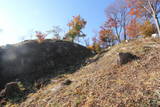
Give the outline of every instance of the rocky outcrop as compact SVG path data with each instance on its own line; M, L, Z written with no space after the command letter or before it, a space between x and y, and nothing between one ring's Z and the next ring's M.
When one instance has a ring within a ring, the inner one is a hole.
M68 73L71 71L67 68L80 65L84 62L84 59L91 55L91 51L84 47L80 45L73 43L64 41L46 40L41 43L36 42L38 41L33 40L31 41L26 41L13 45L8 45L4 47L0 48L0 86L3 87L7 83L16 79L18 79L26 81L34 81L44 76L49 75L56 75L62 73ZM59 72L59 71L63 71L64 72Z

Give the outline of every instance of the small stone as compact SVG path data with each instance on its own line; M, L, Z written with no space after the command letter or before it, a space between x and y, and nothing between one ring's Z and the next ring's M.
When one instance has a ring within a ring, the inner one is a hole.
M63 80L62 85L69 85L73 82L72 81L68 79L64 81Z

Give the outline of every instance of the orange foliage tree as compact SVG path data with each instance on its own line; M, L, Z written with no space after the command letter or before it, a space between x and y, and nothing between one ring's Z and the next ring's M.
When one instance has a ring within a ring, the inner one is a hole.
M132 38L137 37L141 35L140 32L140 24L135 17L134 19L132 19L130 23L126 26L127 34L129 37L134 37Z
M116 40L116 36L114 35L112 30L110 29L106 29L102 27L101 26L101 30L99 32L99 36L100 44L101 44L103 48L107 48L106 47L114 45L114 40Z
M76 16L73 16L73 19L68 23L69 29L69 30L66 35L65 38L66 39L71 39L72 42L74 42L75 38L78 37L84 37L85 35L82 31L82 30L85 26L87 22L82 18L81 17L80 15Z
M112 35L114 30L117 37L117 41L118 39L119 43L121 42L120 35L121 37L122 27L120 27L120 23L119 19L113 18L110 17L108 20L109 21L106 21L103 29L102 28L102 32L104 30L107 31L109 36L112 32ZM109 31L110 32L108 32L108 31Z
M115 40L117 40L117 39L112 30L113 29L110 29L107 27L103 25L103 26L100 27L100 30L97 34L96 32L96 36L92 38L93 45L88 46L88 48L96 52L97 53L99 53L101 50L110 46L113 46L115 44Z
M128 6L130 9L130 15L134 15L138 17L142 17L146 15L146 14L154 19L159 36L160 34L160 25L159 21L158 16L160 12L160 0L126 0L128 4Z
M97 53L98 53L102 50L101 49L100 43L97 37L93 37L92 40L93 41L93 45L92 46L88 46L88 48Z

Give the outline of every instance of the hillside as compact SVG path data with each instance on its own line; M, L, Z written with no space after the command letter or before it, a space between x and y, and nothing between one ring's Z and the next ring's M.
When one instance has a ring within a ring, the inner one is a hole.
M64 74L55 78L52 78L51 82L46 86L40 89L35 93L30 93L27 97L23 102L18 104L14 104L8 103L8 107L12 105L19 107L150 107L148 106L154 107L158 107L160 104L160 88L159 90L160 82L160 49L160 39L147 38L145 39L140 39L132 40L128 42L124 42L118 45L116 45L105 51L95 56L90 58L87 65L82 67L75 72L71 74ZM119 52L129 52L139 57L139 59L135 60L123 65L117 65L118 55ZM64 85L64 80L71 80L71 84Z

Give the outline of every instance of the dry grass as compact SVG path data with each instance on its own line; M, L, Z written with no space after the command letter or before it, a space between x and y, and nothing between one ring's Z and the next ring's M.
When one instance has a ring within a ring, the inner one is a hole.
M65 77L54 80L53 78L53 82L36 93L30 94L25 102L14 106L27 107L151 107L157 107L160 103L160 61L160 40L156 39L147 38L145 39L140 39L129 41L129 43L122 43L113 47L107 52L102 55L98 60L84 67L83 67L73 74L63 75ZM139 56L140 60L133 61L123 66L117 66L116 62L117 62L117 52L130 52ZM74 82L68 86L61 86L60 83L66 78L70 79Z

